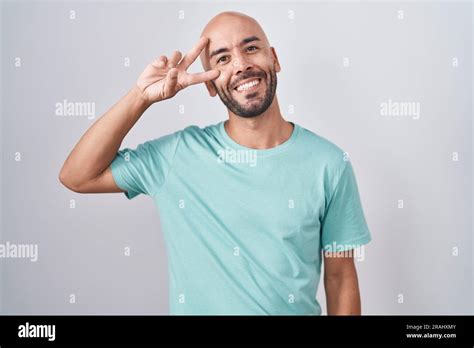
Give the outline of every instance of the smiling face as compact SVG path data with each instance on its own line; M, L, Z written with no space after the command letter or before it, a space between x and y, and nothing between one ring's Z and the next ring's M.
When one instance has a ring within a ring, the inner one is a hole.
M270 46L265 34L257 22L252 18L236 12L224 12L215 17L208 23L201 36L207 36L210 40L208 45L201 55L201 61L205 70L216 69L221 70L218 78L212 81L206 82L206 86L211 96L218 94L221 100L231 112L242 117L254 117L263 113L273 102L275 95L277 83L276 73L280 71L280 66L274 48Z

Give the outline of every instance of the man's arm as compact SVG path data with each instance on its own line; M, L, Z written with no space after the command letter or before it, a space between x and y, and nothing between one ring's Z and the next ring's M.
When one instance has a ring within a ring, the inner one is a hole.
M324 283L326 295L328 315L361 315L361 306L359 289L356 269L354 263L353 257L339 257L336 253L332 253L330 257L324 254Z
M125 136L139 119L148 107L154 103L174 97L177 92L191 85L212 80L218 77L220 72L216 70L192 74L186 72L189 67L208 43L208 38L202 37L194 48L183 57L179 51L175 51L170 58L161 56L148 65L138 79L136 85L116 104L92 125L82 137L67 158L59 174L59 179L61 183L73 191L81 193L92 193L123 192L114 181L110 167Z
M114 192L123 192L115 183L109 166L115 157L124 138L150 104L143 97L137 88L132 88L125 96L91 126L82 137L69 155L64 164L59 175L59 179L63 185L76 192L85 193Z

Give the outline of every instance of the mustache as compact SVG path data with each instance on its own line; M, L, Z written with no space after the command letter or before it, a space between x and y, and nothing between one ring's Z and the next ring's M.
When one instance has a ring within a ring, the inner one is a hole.
M252 71L250 72L245 72L240 75L236 81L232 83L231 89L233 89L239 85L242 81L253 77L258 78L262 78L266 77L266 73L257 71Z

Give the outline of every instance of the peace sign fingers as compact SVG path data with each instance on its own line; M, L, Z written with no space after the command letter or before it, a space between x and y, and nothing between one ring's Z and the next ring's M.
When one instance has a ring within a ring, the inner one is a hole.
M198 57L209 41L209 38L205 37L201 37L197 44L187 53L179 64L179 67L185 69L183 70L187 70L189 67L196 59Z

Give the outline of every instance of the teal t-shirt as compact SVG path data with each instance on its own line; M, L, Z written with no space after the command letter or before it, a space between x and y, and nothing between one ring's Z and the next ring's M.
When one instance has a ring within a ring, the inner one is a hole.
M341 149L326 139L296 124L289 139L275 148L255 150L240 145L230 138L224 127L224 122L202 128L195 126L140 144L136 149L127 148L119 151L111 166L113 178L129 199L141 194L151 195L159 210L168 257L170 314L275 315L320 315L321 309L315 297L321 274L322 250L347 250L369 242L371 237L364 215L352 166Z

